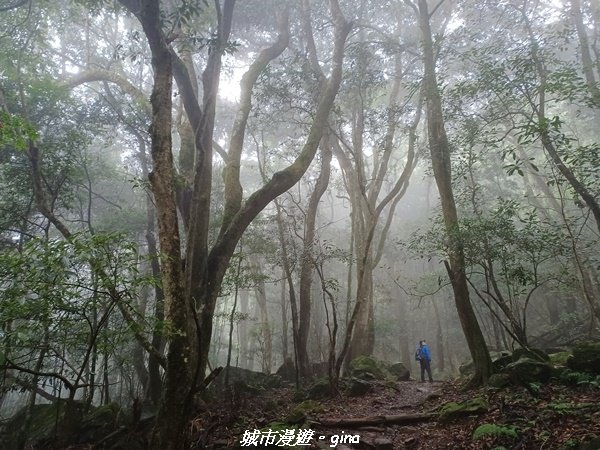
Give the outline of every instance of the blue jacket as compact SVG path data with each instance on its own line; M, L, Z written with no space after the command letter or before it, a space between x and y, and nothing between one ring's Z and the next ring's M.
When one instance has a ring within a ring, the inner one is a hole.
M429 348L427 344L423 344L425 345L420 346L420 350L422 358L428 361L431 361L431 357Z

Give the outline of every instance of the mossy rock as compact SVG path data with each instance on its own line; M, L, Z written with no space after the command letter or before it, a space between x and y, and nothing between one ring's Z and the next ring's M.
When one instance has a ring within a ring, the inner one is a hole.
M526 358L543 362L550 362L550 357L546 352L541 349L535 348L518 348L513 351L512 358L515 362L523 358Z
M550 360L550 361L553 365L564 366L566 365L568 359L572 354L571 352L567 351L563 351L561 352L549 354Z
M306 421L309 417L324 411L323 406L319 403L313 400L306 400L301 403L295 406L290 412L285 419L285 423L297 424Z
M587 372L600 375L600 342L589 342L580 344L574 347L572 356L568 358L566 363L569 368L573 370Z
M550 379L552 368L549 364L536 360L524 357L523 357L505 367L504 371L510 375L512 379L519 383L525 383L538 382L545 383Z
M230 386L239 387L241 391L253 391L252 393L259 393L259 388L268 384L269 375L234 366L229 367L225 367L213 382L211 383L210 388L218 391L225 389L225 380L228 375L228 381Z
M346 392L352 396L361 396L367 394L372 388L372 384L365 380L359 378L351 377L347 382Z
M49 404L35 404L31 410L30 425L25 438L26 442L34 444L40 441L51 440L55 439L57 431L57 425L60 430L61 422L65 419L66 401L61 399L57 402ZM5 435L3 444L8 448L16 447L26 421L27 407L23 407L5 424ZM73 407L73 412L77 415L76 420L78 426L86 406L83 403L76 401Z
M488 437L492 437L498 439L508 439L513 440L518 439L519 435L516 427L509 427L493 424L486 423L477 427L473 433L472 440L478 440L483 439Z
M505 351L504 353L496 355L492 358L492 367L494 372L499 372L503 370L507 365L513 362L513 358L511 354Z
M78 440L87 442L96 441L109 434L113 431L120 425L130 424L132 420L131 412L125 413L117 403L109 403L109 404L94 408L91 412L84 416L77 432Z
M83 418L82 423L83 426L102 426L109 425L114 426L117 422L118 416L121 410L120 406L116 403L113 402L96 408L93 410Z
M488 385L495 388L499 389L503 388L507 386L511 383L510 377L508 374L504 373L496 373L492 375L491 375L488 381Z
M307 395L308 399L314 400L329 397L331 393L329 379L321 378L316 380L312 383L308 389Z
M387 369L392 376L394 377L396 381L408 381L410 378L410 372L408 368L401 362L397 362L390 365Z
M31 414L31 424L25 438L27 442L33 443L53 436L59 419L57 415L59 412L56 404L38 404L33 407ZM16 448L26 417L26 408L22 408L8 421L5 427L4 445L8 448Z
M373 379L383 380L387 375L381 364L377 362L374 358L367 356L359 356L351 361L349 365L349 376L366 380Z
M489 403L484 399L480 397L477 397L460 403L452 402L446 404L442 406L438 419L440 423L447 423L465 416L482 414L489 411Z

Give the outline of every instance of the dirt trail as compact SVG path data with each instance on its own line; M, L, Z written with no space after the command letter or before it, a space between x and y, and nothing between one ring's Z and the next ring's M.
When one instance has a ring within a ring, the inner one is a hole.
M212 450L240 447L240 440L249 429L263 434L272 428L278 433L304 433L311 430L310 445L303 444L286 448L308 449L369 450L440 450L447 449L476 450L502 447L521 450L563 450L582 440L593 438L594 430L600 430L600 392L597 387L575 387L549 383L540 387L535 398L523 386L513 386L500 391L486 388L476 391L463 391L458 382L430 383L408 381L394 383L372 382L370 391L361 396L342 395L317 401L313 410L307 412L307 419L301 429L288 420L291 411L301 403L293 388L276 388L257 394L232 398L221 403L193 421L193 449ZM490 404L489 412L479 415L470 415L449 423L438 423L433 413L448 402L460 402L480 396ZM474 432L481 424L496 424L517 431L516 436L488 436L481 439L474 439ZM368 426L358 427L356 421L335 422L331 419L353 419L372 417ZM405 419L409 415L417 416L418 421L394 420L385 422L388 417ZM258 446L249 448L283 448L283 446Z
M414 381L396 382L392 385L382 383L375 386L374 390L365 396L357 397L344 397L325 400L322 403L325 411L319 414L319 419L349 418L363 418L377 416L415 415L429 412L433 408L435 400L443 396L443 383L422 383ZM378 426L369 426L356 429L349 429L333 427L317 427L317 434L326 435L325 442L316 442L312 448L332 448L331 437L336 436L341 440L347 435L360 436L360 444L345 443L334 446L339 450L374 448L383 450L388 449L414 448L410 435L414 433L416 428L431 427L432 423L422 423L399 426L382 424Z
M422 383L414 381L397 382L393 385L378 384L373 392L361 397L351 397L347 396L322 401L325 408L340 414L345 413L352 417L358 417L362 415L382 415L417 412L424 412L424 405L428 399L438 398L442 393L442 383Z

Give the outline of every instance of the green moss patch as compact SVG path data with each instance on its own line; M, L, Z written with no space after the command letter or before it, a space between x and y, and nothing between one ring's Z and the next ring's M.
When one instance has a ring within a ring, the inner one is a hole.
M323 406L317 402L313 400L306 400L301 403L297 405L292 409L288 415L285 420L286 423L299 423L303 422L310 416L323 412L324 410Z
M452 402L446 404L441 408L439 418L438 417L439 422L444 423L450 422L464 416L482 414L489 411L489 403L484 399L480 397L477 397L460 403Z
M509 427L485 423L476 428L472 436L473 440L479 440L487 437L491 437L503 439L517 439L518 435L517 428L513 427Z

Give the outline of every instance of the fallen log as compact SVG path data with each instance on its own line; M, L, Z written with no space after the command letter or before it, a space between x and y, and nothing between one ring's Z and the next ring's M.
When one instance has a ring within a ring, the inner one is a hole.
M355 418L341 418L321 419L316 423L324 427L334 427L355 428L367 426L387 425L391 424L398 425L404 425L425 422L437 419L437 414L433 413L420 413L422 414L372 416Z

